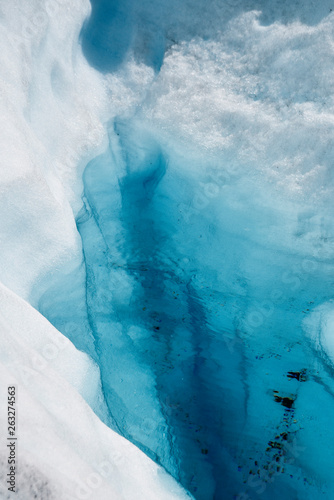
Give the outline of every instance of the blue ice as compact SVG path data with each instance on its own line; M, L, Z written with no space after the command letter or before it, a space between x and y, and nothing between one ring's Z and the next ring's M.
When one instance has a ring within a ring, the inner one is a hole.
M184 205L184 193L191 192L186 179L175 169L170 173L165 153L154 140L126 123L116 123L110 130L110 146L106 153L89 162L84 173L84 206L77 219L78 230L82 238L86 275L86 299L88 323L94 338L94 356L100 366L103 390L111 418L111 425L162 465L200 500L231 498L248 494L252 498L261 493L261 498L314 498L324 490L308 472L316 461L331 464L331 452L326 450L325 442L332 433L330 422L333 409L331 370L306 341L300 324L307 311L329 298L331 281L321 266L258 244L252 238L274 215L255 213L242 216L225 211L223 228L218 228L214 204L190 214L181 212L178 207ZM64 304L48 312L43 305L48 303L46 294L40 305L41 310L56 324L64 317ZM245 223L253 230L247 238L239 236ZM67 301L67 309L76 310L78 299ZM328 426L326 437L322 435L321 426ZM323 444L321 459L319 442Z
M39 304L41 312L63 332L82 332L72 339L78 347L88 352L99 363L103 391L110 416L110 425L159 463L199 500L248 499L303 499L330 498L331 487L325 480L334 473L334 450L326 444L334 440L333 368L328 358L306 338L302 326L304 319L319 305L332 299L332 279L326 259L306 259L299 251L291 252L271 242L273 228L282 228L281 212L253 201L259 191L246 192L242 188L227 192L226 201L213 190L221 192L233 182L233 173L225 177L213 171L211 180L189 173L182 163L189 161L143 126L136 117L113 119L108 126L109 144L107 150L89 163L84 172L83 207L77 218L77 227L82 240L85 284L74 276L68 277L45 293ZM157 3L158 13L144 1L145 10L152 13L138 30L136 5L131 2L92 1L93 13L82 29L83 49L88 61L101 72L108 73L118 69L135 43L134 53L158 72L162 63L166 43L158 28L167 11L163 2ZM298 17L304 6L278 13L277 3L269 2L263 8L263 23L272 23L274 13L282 23ZM315 223L307 213L298 219L298 230L294 235L297 249L299 240ZM306 4L304 22L313 23ZM68 291L66 302L60 298L60 289ZM203 186L198 195L199 181Z

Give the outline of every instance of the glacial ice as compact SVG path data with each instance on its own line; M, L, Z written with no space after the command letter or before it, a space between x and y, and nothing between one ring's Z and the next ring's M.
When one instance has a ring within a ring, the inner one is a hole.
M43 22L40 4L15 1L1 7L2 64L2 149L5 153L1 171L0 232L3 243L0 270L3 325L2 371L15 364L11 374L22 388L22 402L29 418L22 428L24 459L49 481L47 493L39 491L40 498L80 495L95 498L182 498L187 496L156 462L199 500L246 499L299 499L332 498L334 493L333 400L333 182L333 16L331 3L243 0L144 2L93 0L91 14L87 3L63 0L47 5ZM26 385L17 364L22 364L38 382ZM51 345L58 350L56 358L43 363ZM37 308L59 331L54 328L25 302ZM64 470L63 456L70 454L70 467ZM47 442L38 434L39 425L46 429ZM58 451L53 457L46 453L51 443ZM77 421L63 411L64 407L76 415ZM113 473L103 475L111 461Z
M0 362L1 379L0 398L0 458L1 462L0 497L6 499L14 496L7 490L6 419L7 386L17 384L18 443L17 499L76 499L98 498L102 500L147 498L180 499L189 497L177 483L133 445L106 426L111 424L101 385L99 368L92 358L81 352L31 306L61 271L66 274L75 273L78 302L84 297L85 274L82 264L82 250L74 215L81 207L82 175L83 165L103 147L107 97L103 83L82 56L78 40L82 24L89 11L89 3L63 0L46 2L13 0L10 4L2 2L0 15L1 63L1 88L0 103L1 115L0 224L1 246L0 273L0 335L1 339ZM95 350L91 333L82 329L76 345L83 351ZM77 310L78 315L85 316L85 306Z

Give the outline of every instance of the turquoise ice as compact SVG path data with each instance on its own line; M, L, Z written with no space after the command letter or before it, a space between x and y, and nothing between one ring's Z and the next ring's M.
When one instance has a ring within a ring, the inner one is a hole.
M100 367L102 388L108 410L106 422L169 471L197 500L248 499L303 499L332 498L334 462L332 332L333 261L332 164L333 103L330 89L333 28L330 1L321 5L268 2L212 2L209 7L200 2L142 3L92 1L93 12L81 30L82 49L89 63L105 76L113 109L107 122L108 142L104 151L86 165L83 176L82 208L75 219L82 242L84 282L77 273L60 279L39 299L41 312L79 347L89 353Z

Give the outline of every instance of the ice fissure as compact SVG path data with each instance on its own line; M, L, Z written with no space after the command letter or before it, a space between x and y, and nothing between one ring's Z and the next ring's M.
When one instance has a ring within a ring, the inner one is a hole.
M166 173L166 161L157 146L142 138L140 155L135 152L132 144L131 156L141 156L140 165L131 165L126 149L120 148L126 163L118 179L109 180L118 170L110 155L96 160L86 168L84 178L85 196L95 220L78 220L78 228L82 237L88 280L88 307L93 332L97 341L104 392L113 416L123 434L141 447L152 457L203 498L207 495L214 476L220 477L221 461L211 462L223 447L218 426L212 424L222 411L218 395L207 383L209 376L202 376L206 357L205 334L206 323L205 310L189 275L183 269L178 249L174 246L171 232L176 221L166 220L160 212L160 196L168 198L168 193L158 195L159 185ZM113 194L119 186L120 205L118 214ZM100 244L90 228L93 223L100 232ZM121 221L117 232L110 230L110 224L114 225L116 220ZM205 455L209 446L211 442L209 460ZM101 257L96 261L97 251ZM165 206L168 212L168 200Z
M113 416L123 434L137 444L202 499L212 495L216 484L221 492L221 470L224 462L220 456L224 448L220 427L216 423L221 421L222 402L214 384L208 384L210 371L205 364L211 346L207 346L207 325L205 309L192 282L192 278L182 267L182 257L173 243L172 233L175 222L163 216L159 207L163 198L167 201L164 207L167 213L169 193L156 194L166 172L166 161L158 147L143 136L139 155L130 143L132 157L141 157L140 165L131 165L126 149L120 148L126 163L118 179L114 177L118 170L110 155L98 159L88 166L84 174L85 196L95 220L79 219L78 228L82 238L88 278L88 307L92 328L97 341L104 392ZM113 195L119 186L120 201L119 213ZM93 223L100 231L100 244L90 228ZM117 220L121 221L117 232L109 230Z
M318 431L308 415L300 426L299 416L312 411L307 404L314 390L324 402L332 392L327 381L331 371L330 366L307 340L301 326L308 311L330 299L330 276L326 274L327 264L284 252L278 254L275 246L262 244L239 233L237 225L244 225L244 217L234 215L234 226L218 234L215 225L215 198L208 198L211 213L201 206L195 209L184 202L184 193L192 190L189 179L185 178L168 154L142 126L117 121L109 130L109 149L87 165L84 175L84 208L77 218L77 226L82 239L87 278L86 293L89 322L94 335L104 394L115 428L173 475L198 499L227 498L258 490L264 498L281 498L284 491L310 498L318 491L319 485L303 478L309 465L305 452L315 453L309 438ZM254 228L269 216L255 211L247 222ZM228 203L218 208L225 214L231 209ZM321 466L315 468L315 476L321 476Z
M333 101L332 96L333 18L328 1L317 10L312 3L220 1L172 2L144 2L93 0L91 16L82 25L81 40L84 53L107 96L108 108L104 120L108 141L104 151L88 162L83 174L83 207L75 217L82 244L83 262L73 271L58 274L57 280L38 298L39 310L80 349L85 351L98 363L108 416L93 402L107 423L168 471L199 500L308 498L333 497L333 428L333 262L334 238L332 205Z

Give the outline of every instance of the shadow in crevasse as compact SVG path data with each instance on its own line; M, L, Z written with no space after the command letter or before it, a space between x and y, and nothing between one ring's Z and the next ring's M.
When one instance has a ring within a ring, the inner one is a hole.
M160 70L166 49L173 44L199 37L207 40L216 38L219 33L223 32L230 20L244 12L255 11L262 12L259 19L262 26L277 23L287 24L297 21L310 26L317 24L330 14L334 6L334 0L324 0L315 5L313 0L291 2L290 0L217 0L209 3L204 0L185 0L181 2L177 0L161 0L137 2L133 0L91 0L92 12L84 24L81 33L81 41L84 54L90 65L103 73L115 72L130 51L137 60L150 66L156 71Z
M156 21L157 13L156 8L153 16L142 14L135 1L129 0L91 0L92 10L91 15L84 24L81 33L81 41L84 54L91 66L103 73L109 73L118 69L131 48L136 59L152 67L158 72L162 64L165 49L163 36L159 25Z
M81 36L84 54L90 64L98 70L102 72L110 72L116 69L123 60L131 43L133 29L132 10L132 4L131 0L116 1L106 0L91 0L92 10L90 18L85 23L82 29Z
M173 239L178 223L173 214L173 204L161 186L168 171L167 160L159 145L143 131L119 121L115 127L109 153L93 161L88 165L84 175L85 197L85 213L78 218L77 222L83 245L87 277L86 295L88 315L98 355L103 390L116 430L139 447L149 456L159 463L200 500L231 498L238 479L233 459L237 438L244 419L244 390L239 371L240 364L244 364L239 351L232 356L225 343L208 326L206 304L189 275L178 264L183 258L183 249ZM223 377L219 378L214 356L218 356L224 364ZM235 404L233 396L236 391L239 395Z

